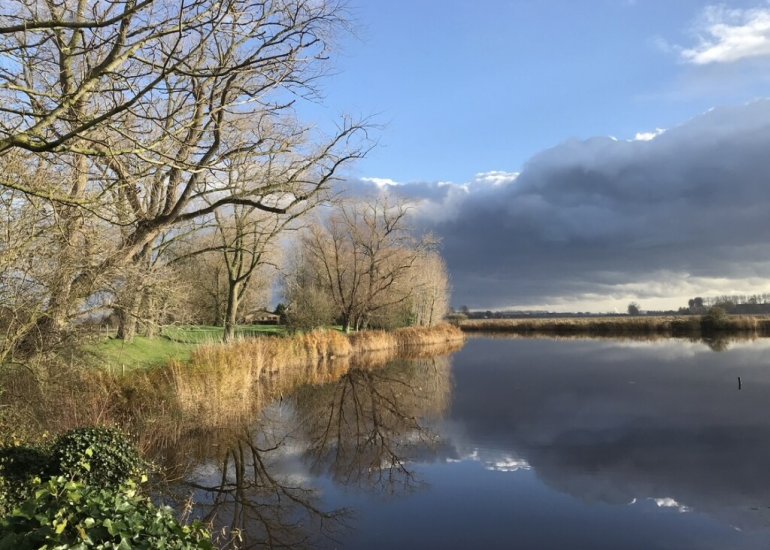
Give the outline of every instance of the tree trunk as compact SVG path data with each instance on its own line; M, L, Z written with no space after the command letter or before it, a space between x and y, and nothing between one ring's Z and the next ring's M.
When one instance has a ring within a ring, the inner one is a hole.
M49 312L39 317L37 321L30 324L22 331L12 351L18 352L24 356L28 356L54 349L66 339L66 317L59 312Z
M119 297L118 304L115 309L118 318L119 324L116 338L124 341L129 342L136 336L140 314L140 310L143 291L139 277L135 275L129 277L126 287Z
M48 350L62 343L66 336L70 313L78 310L94 290L96 281L111 270L123 265L136 264L143 258L150 244L164 226L158 222L154 224L146 224L135 231L123 246L97 267L78 271L74 269L65 269L70 260L66 254L59 261L61 274L58 283L51 288L51 298L46 313L40 316L39 320L20 336L17 348L22 354L31 354ZM130 327L124 333L131 334ZM120 316L120 310L115 310Z
M234 338L239 304L238 284L231 281L228 286L228 294L227 309L225 319L223 342L229 342Z
M146 303L145 298L148 291L148 276L151 270L151 263L152 241L146 243L140 252L129 260L131 264L127 272L127 284L118 308L119 324L117 338L130 342L137 333L140 319L145 320L144 316Z
M156 301L152 292L147 290L143 293L142 300L142 305L141 309L144 328L143 335L149 338L154 338L157 334L158 330L158 326L160 322L158 312L156 309Z
M118 332L116 336L117 340L122 340L129 342L135 337L138 324L139 314L139 305L140 299L133 290L131 293L125 299L124 303L115 310L118 315Z
M136 333L136 321L134 317L123 309L116 310L119 322L116 338L128 342L132 340Z

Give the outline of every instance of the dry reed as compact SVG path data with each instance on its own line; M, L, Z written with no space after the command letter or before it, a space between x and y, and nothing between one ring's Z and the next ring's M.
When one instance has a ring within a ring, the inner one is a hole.
M282 396L300 384L319 384L335 380L357 362L363 363L365 353L384 352L378 357L383 363L404 351L425 346L433 347L432 353L437 353L436 346L462 342L465 335L457 328L447 324L430 328L411 328L392 331L367 331L348 336L338 331L326 330L299 334L284 338L256 338L244 339L225 345L208 345L198 348L187 363L174 363L164 371L176 405L188 417L208 426L229 424L251 414L259 402Z
M301 385L334 382L353 368L377 368L400 356L428 357L456 351L463 344L464 335L458 328L441 326L431 329L409 329L387 333L374 331L349 337L337 331L319 331L282 338L264 337L239 340L227 345L203 345L194 352L189 363L174 362L165 368L119 376L103 371L53 363L33 369L20 368L6 371L0 380L0 435L12 435L30 442L43 433L56 434L82 425L118 425L136 434L143 449L168 449L194 432L225 433L224 427L247 424L261 407L290 393Z
M355 353L388 349L401 350L419 346L444 344L450 342L462 341L464 337L462 331L453 325L444 324L429 328L413 327L400 329L393 331L382 331L376 330L360 332L350 336L350 340Z

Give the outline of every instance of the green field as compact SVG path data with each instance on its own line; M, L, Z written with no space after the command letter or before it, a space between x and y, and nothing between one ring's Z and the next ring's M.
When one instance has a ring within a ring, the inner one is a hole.
M128 343L112 337L89 343L81 348L89 364L114 371L124 371L161 366L172 360L184 361L188 360L193 350L201 344L221 342L224 328L211 326L173 326L162 329L160 337L152 338L138 336ZM258 336L281 335L286 333L285 327L278 325L247 325L237 327L236 336L241 338Z
M165 327L162 331L162 336L177 342L198 344L203 343L221 342L223 336L224 328L215 326L204 326L173 326ZM248 337L268 335L282 335L286 333L286 327L281 325L243 325L236 327L236 337Z
M153 338L141 337L136 337L130 342L126 342L113 338L109 338L83 346L82 350L88 363L98 367L106 368L112 371L129 370L140 368L148 368L165 364L171 360L186 361L197 344L177 342L164 337Z

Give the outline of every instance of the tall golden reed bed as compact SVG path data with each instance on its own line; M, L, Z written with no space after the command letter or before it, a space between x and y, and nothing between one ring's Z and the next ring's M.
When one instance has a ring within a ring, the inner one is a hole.
M332 330L315 331L283 338L272 337L243 339L226 345L216 344L203 346L194 352L189 362L172 364L164 373L177 405L186 415L208 425L231 422L241 415L250 413L258 403L281 396L301 384L319 384L335 380L353 366L380 366L400 354L420 348L432 348L431 353L441 353L440 346L451 352L465 339L462 331L452 325L441 325L430 328L408 328L392 331L366 331L350 335Z
M300 385L333 382L353 368L376 368L405 353L416 357L446 354L460 348L464 340L464 334L454 326L440 326L427 329L407 329L390 332L371 331L348 336L338 331L319 331L287 337L263 337L239 340L233 343L205 345L195 351L190 361L172 363L165 367L119 376L104 370L54 363L32 368L20 367L3 373L0 383L0 440L11 438L32 441L79 426L92 425L118 425L135 433L143 446L163 446L157 439L173 441L190 430L214 431L238 421L248 421L262 406L289 393Z

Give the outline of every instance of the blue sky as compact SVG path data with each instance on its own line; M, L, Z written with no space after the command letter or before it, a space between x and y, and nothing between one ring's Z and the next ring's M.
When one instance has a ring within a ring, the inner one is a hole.
M694 296L770 292L770 156L770 102L762 100L770 96L770 0L713 3L691 0L372 1L350 0L355 35L342 36L334 59L336 72L323 82L324 102L301 112L322 125L341 113L374 117L379 145L352 169L350 180L354 187L387 188L414 201L420 226L439 235L455 288L454 303L483 308L526 308L560 311L623 311L630 300L639 301L644 309L676 308Z
M343 112L361 116L371 115L384 126L378 131L380 146L356 167L357 175L393 179L400 182L443 180L461 182L480 172L495 170L518 171L529 157L566 139L608 135L626 139L643 132L679 124L715 105L737 103L768 94L768 83L745 77L745 67L730 75L684 63L678 50L698 44L698 26L708 2L688 0L622 0L416 1L354 1L349 4L355 35L342 37L335 60L335 74L324 81L326 119ZM731 8L758 6L756 2L728 2Z

